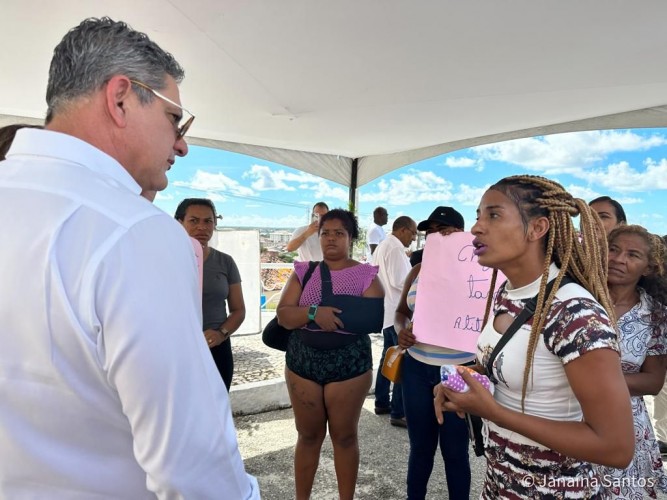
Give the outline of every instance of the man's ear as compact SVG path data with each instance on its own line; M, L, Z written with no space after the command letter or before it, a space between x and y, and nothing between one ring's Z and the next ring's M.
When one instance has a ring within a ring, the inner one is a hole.
M132 90L132 84L128 77L123 75L115 75L107 83L105 91L105 106L108 113L113 122L120 128L125 128L127 124L127 110L126 108L127 100Z
M550 227L550 223L547 217L542 216L535 218L530 221L527 234L529 241L536 241L540 239L546 235Z

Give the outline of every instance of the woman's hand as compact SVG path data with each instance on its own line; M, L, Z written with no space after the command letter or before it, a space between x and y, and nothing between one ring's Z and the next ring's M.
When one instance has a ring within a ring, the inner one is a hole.
M456 392L439 384L434 387L434 407L437 420L441 425L443 422L443 411L455 411L458 415L462 417L464 413L470 413L495 422L495 414L500 408L498 404L491 393L464 368L458 368L459 373L470 389L466 392Z
M213 329L208 329L204 331L204 335L208 346L212 348L223 343L226 339L219 330Z
M398 333L398 345L403 349L408 349L416 343L416 338L412 331L412 323L410 322L407 328L402 328Z
M342 329L344 325L340 318L335 315L342 312L341 310L333 307L325 306L318 306L314 321L317 325L325 331L334 331L338 329Z

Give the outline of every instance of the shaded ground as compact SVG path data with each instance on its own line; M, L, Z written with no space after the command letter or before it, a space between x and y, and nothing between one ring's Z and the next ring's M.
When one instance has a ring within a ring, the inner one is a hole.
M258 478L263 500L282 500L294 498L293 463L293 452L296 436L292 410L285 409L250 415L235 417L239 445L247 470ZM396 500L405 498L405 484L409 447L406 429L392 427L387 416L376 416L373 411L374 399L371 394L365 402L360 421L360 465L355 498L363 500ZM271 380L282 380L284 369L284 353L268 348L262 343L260 334L231 337L235 362L234 385ZM338 499L331 444L327 437L324 444L312 494L312 500ZM442 459L437 451L432 477L429 484L428 499L448 499ZM471 449L472 485L470 498L479 498L485 470L485 460L474 456ZM382 334L373 334L372 338L374 366L378 364L382 349ZM271 319L272 313L262 317L263 323ZM667 495L658 495L659 499L667 500Z
M293 449L297 438L291 408L235 418L241 452L248 472L258 477L263 500L284 500L294 497L293 465ZM405 498L405 481L407 469L408 445L407 430L390 426L388 416L376 416L373 411L373 395L366 399L360 421L360 467L355 498L369 500L388 500ZM338 499L331 444L327 436L324 444L312 494L314 500ZM438 454L429 486L428 499L449 499L446 488L442 458ZM473 484L471 498L479 498L485 465L484 460L476 458L471 450Z

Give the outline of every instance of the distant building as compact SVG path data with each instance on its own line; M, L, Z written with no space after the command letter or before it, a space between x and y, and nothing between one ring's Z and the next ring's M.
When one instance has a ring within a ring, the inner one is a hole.
M292 233L284 230L272 232L267 234L267 240L275 244L279 244L283 243L286 244L290 239Z

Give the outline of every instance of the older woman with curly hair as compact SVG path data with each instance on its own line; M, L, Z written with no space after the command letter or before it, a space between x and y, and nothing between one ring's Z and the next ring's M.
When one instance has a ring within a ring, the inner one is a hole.
M660 237L637 225L622 225L611 231L609 237L608 286L615 313L617 317L622 366L626 383L630 392L635 430L635 454L630 464L625 470L598 466L598 472L607 480L609 496L615 499L656 498L656 487L667 492L667 477L664 472L659 447L655 437L643 396L658 394L664 385L667 363L667 281L665 277L665 245Z

